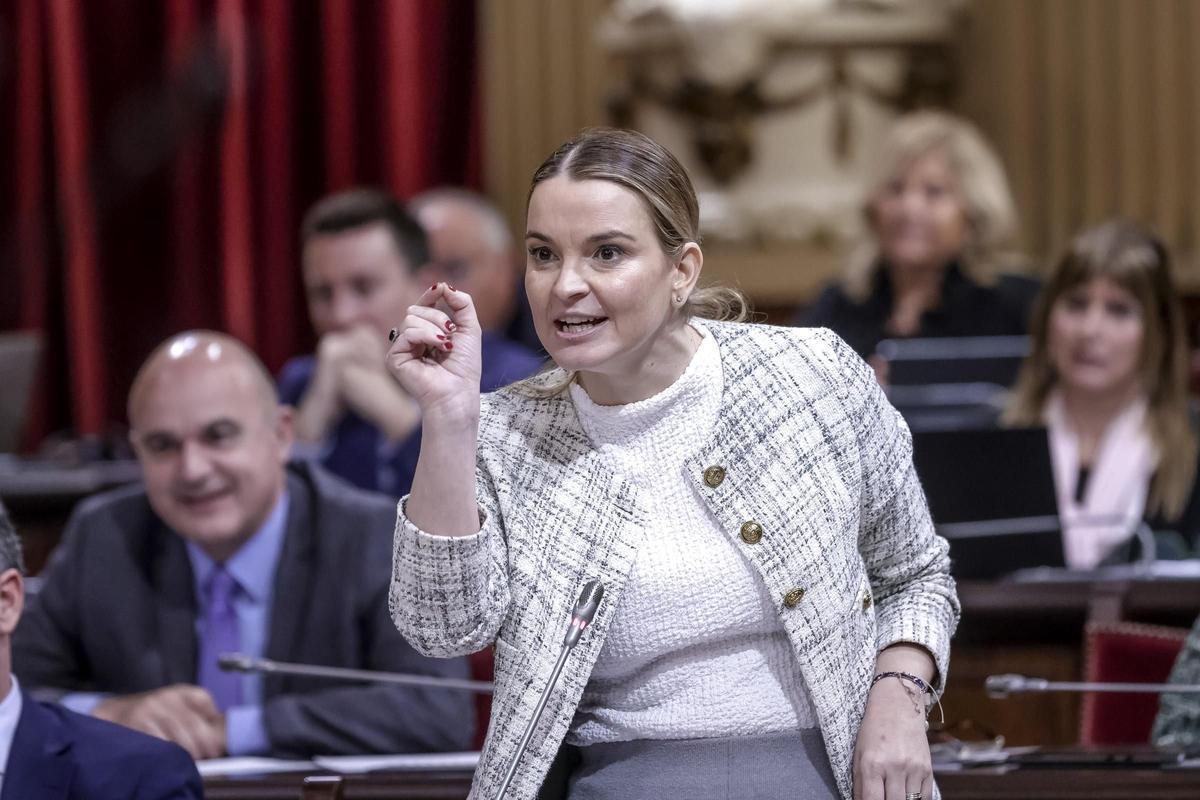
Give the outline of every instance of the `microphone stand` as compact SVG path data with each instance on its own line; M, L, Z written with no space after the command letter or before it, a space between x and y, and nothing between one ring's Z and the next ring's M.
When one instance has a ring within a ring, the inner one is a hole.
M219 667L226 671L287 675L348 681L386 683L486 693L493 693L494 683L487 682L390 672L283 662L253 657L240 653L223 653L218 658ZM549 680L540 697L533 716L528 722L496 799L503 800L552 691L556 685L568 656L592 622L604 593L603 584L593 578L586 583L573 609L561 650Z
M551 692L556 685L567 658L594 617L604 591L603 586L598 580L592 579L586 583L572 612L570 623L549 681L542 692L533 715L526 726L519 744L497 794L497 800L503 800L514 777L518 765L528 746L537 723L543 712Z
M1056 682L1041 678L1033 678L1015 674L989 675L985 681L985 689L989 697L995 699L1006 699L1010 694L1063 692L1072 693L1085 693L1089 692L1106 693L1200 694L1200 684L1140 683L1100 682Z
M263 658L255 658L239 653L223 653L218 658L218 666L225 671L272 674L362 682L386 683L433 688L462 690L479 693L493 693L492 682L370 670L323 666L275 661Z

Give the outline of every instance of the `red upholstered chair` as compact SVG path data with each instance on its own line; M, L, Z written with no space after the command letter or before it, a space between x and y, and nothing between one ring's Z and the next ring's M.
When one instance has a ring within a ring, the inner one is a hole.
M1162 683L1166 681L1188 634L1188 629L1122 622L1118 623L1090 623L1086 630L1084 680L1090 682ZM1086 693L1082 698L1080 744L1098 746L1147 744L1159 705L1159 694Z
M492 682L494 679L494 656L491 646L472 654L468 658L472 680ZM486 735L489 722L493 695L485 693L477 693L475 697L477 720L477 727L475 740L472 747L477 750L481 749Z

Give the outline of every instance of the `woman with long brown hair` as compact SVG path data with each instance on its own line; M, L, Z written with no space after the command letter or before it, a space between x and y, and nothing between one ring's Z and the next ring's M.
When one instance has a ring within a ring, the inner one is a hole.
M1196 494L1197 442L1188 405L1188 360L1182 308L1171 277L1168 251L1158 239L1129 222L1110 221L1080 233L1059 261L1038 302L1031 328L1033 344L1004 418L1011 425L1046 425L1049 435L1067 564L1077 568L1092 568L1104 562L1127 558L1130 539L1145 519L1154 530L1172 530L1193 539L1200 516Z

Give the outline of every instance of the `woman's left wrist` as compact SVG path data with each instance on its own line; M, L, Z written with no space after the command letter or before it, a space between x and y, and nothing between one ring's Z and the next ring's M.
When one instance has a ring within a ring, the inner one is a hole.
M893 678L915 688L920 694L930 697L930 703L936 696L936 691L930 683L920 676L903 670L884 670L876 673L872 680L872 687L886 679Z
M930 712L935 705L940 709L940 697L931 684L919 676L907 672L890 670L880 672L875 675L869 688L869 693L874 694L877 687L882 686L886 687L886 695L898 700L900 695L895 693L895 688L899 689L911 704L915 714L927 719Z

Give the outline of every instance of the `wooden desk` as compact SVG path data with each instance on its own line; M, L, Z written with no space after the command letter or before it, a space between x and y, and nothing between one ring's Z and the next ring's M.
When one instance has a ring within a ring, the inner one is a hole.
M1200 613L1200 580L1159 579L1086 581L1063 579L1043 582L959 582L958 590L964 613L952 645L950 674L944 704L948 724L966 719L991 732L1004 735L1009 745L1070 746L1078 741L1080 696L1068 694L1019 695L1001 701L988 698L982 686L987 675L1011 672L1066 682L1083 678L1083 632L1088 622L1136 621L1189 628Z
M383 773L345 776L343 783L343 800L465 800L469 792L472 773L457 771ZM291 773L251 778L211 778L204 780L205 800L300 800L303 774Z
M1105 768L1073 769L1024 768L1012 769L986 768L938 773L937 779L945 800L1196 800L1200 795L1200 771ZM345 777L344 800L465 800L470 786L470 773L440 772L430 773L377 774ZM210 779L205 782L206 800L299 800L303 775L272 775L261 779ZM630 792L631 800L638 797L636 792Z
M936 778L945 800L1196 800L1200 795L1200 771L1103 768L1085 769L1066 769L1030 768L1009 770L989 768L954 772L939 772Z

